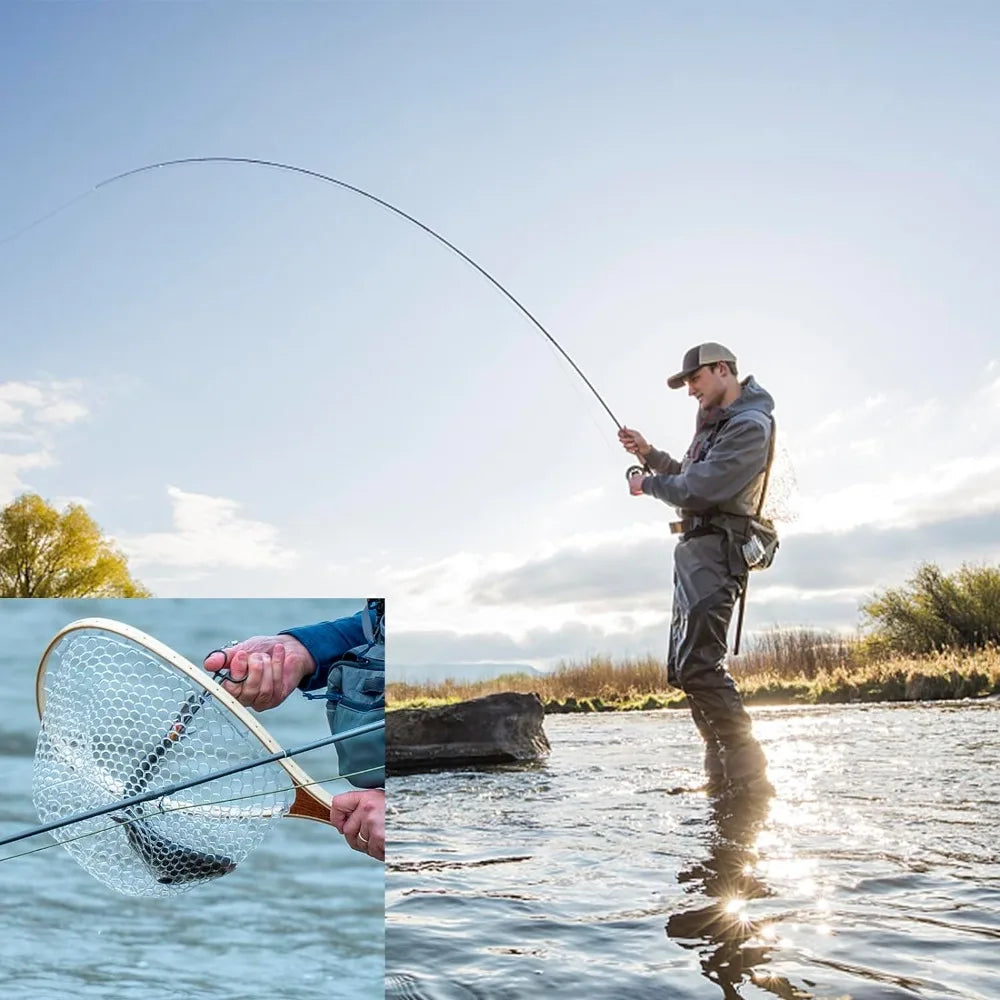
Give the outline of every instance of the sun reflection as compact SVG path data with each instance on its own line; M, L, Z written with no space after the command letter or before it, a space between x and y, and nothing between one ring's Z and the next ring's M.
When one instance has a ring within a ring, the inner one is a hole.
M759 862L759 867L768 878L797 883L801 887L810 892L815 891L816 884L813 876L817 866L816 859L792 857L774 857L763 859Z
M755 969L767 959L768 950L778 939L773 928L752 916L761 901L772 894L758 874L759 857L754 845L761 830L767 822L771 796L766 796L711 800L712 820L707 857L693 862L678 873L678 880L700 905L685 907L669 916L666 928L667 935L685 947L698 949L704 976L725 990L750 977Z

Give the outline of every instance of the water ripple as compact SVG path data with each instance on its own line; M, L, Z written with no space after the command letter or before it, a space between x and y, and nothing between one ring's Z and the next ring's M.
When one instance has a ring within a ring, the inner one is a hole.
M387 997L419 1000L552 998L784 997L799 1000L887 1000L896 998L997 1000L1000 988L994 953L1000 932L1000 865L994 839L1000 812L995 733L1000 705L964 704L767 709L755 714L755 726L769 754L776 797L727 809L699 794L668 794L697 784L699 751L691 723L678 712L553 717L545 723L554 751L544 767L472 770L392 779L391 865L387 875Z

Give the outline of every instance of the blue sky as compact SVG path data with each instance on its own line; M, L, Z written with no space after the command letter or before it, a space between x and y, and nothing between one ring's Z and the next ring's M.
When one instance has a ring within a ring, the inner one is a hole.
M57 501L77 497L129 554L134 572L160 596L311 596L384 592L391 600L397 663L511 659L539 664L590 653L636 654L665 647L670 575L669 507L627 494L612 421L530 324L477 273L415 228L359 197L302 176L249 167L198 164L145 173L75 199L109 176L159 160L212 154L273 159L331 174L383 197L440 231L497 276L555 334L622 420L671 452L683 452L693 427L693 403L663 384L692 343L720 339L775 397L783 444L797 483L797 514L773 569L754 579L747 624L854 628L863 596L904 580L924 558L948 567L1000 557L1000 356L996 334L999 14L993 4L577 3L219 3L9 3L0 8L0 182L6 195L0 208L0 500L29 488Z

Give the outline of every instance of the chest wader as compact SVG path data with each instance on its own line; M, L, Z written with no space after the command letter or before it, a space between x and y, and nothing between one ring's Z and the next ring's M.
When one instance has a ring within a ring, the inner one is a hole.
M748 569L741 549L750 520L741 516L712 514L683 520L683 534L674 551L674 591L668 655L668 681L685 692L695 724L705 743L704 765L710 791L719 789L727 782L738 788L765 777L766 758L752 732L752 724L734 681L724 664L728 646L727 635L736 602L746 586Z
M327 702L327 715L330 731L335 734L385 717L385 652L384 615L373 628L368 612L361 615L366 643L347 652L330 667L327 690L320 694L305 696L325 698ZM385 741L384 728L336 744L340 771L355 787L366 788L384 787L385 782Z

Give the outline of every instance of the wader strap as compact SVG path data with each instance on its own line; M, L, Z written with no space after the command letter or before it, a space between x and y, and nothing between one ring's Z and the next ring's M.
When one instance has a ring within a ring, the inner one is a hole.
M759 518L763 509L774 455L776 434L776 423L772 414L770 415L771 431L767 463L765 467L763 484L755 516ZM739 655L740 644L745 611L749 577L748 573L740 597L733 656Z

